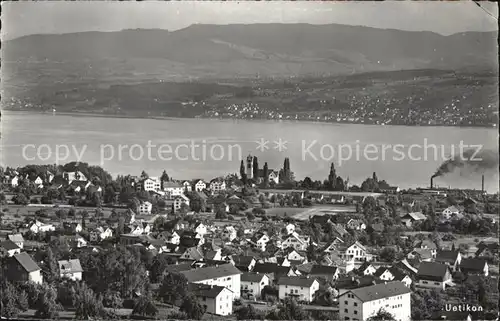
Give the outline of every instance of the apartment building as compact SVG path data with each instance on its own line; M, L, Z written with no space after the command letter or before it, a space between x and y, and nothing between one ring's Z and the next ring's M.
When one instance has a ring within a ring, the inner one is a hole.
M221 265L200 268L181 272L186 277L189 282L201 284L213 285L225 287L233 292L233 299L237 299L240 298L241 277L242 272L231 264L225 264Z
M340 320L352 320L354 321L365 320L377 314L382 309L392 314L396 321L409 321L411 317L411 290L401 282L388 282L365 287L349 290L339 296L339 314Z

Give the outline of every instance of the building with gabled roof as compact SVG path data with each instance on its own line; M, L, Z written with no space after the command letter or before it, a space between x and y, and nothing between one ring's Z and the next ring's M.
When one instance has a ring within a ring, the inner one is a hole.
M459 266L459 270L463 273L469 275L481 275L488 276L489 274L489 269L487 261L485 259L477 258L465 258L463 259L462 259Z
M15 243L10 240L7 240L0 242L0 248L1 248L7 253L7 257L11 257L17 254L21 253L21 248Z
M417 286L424 288L436 288L440 289L445 290L446 286L449 285L452 280L451 271L448 265L440 263L434 262L421 262L416 276L417 280Z
M283 276L278 279L277 283L279 290L279 299L283 300L289 297L296 299L298 301L312 302L315 294L319 289L319 283L316 279L312 277L293 276L291 277L287 276Z
M217 315L226 316L232 314L232 306L234 294L232 291L227 288L222 286L212 285L193 283L188 283L188 291L196 297L201 305L204 307L206 312Z
M240 279L242 272L235 267L231 264L222 264L224 265L213 266L201 268L180 272L185 276L189 282L220 286L225 287L232 291L233 295L233 299L240 298L240 289L241 283Z
M365 320L377 314L382 309L392 314L395 320L404 320L406 321L411 319L411 297L410 299L411 290L402 283L403 282L387 282L365 287L349 290L339 296L339 316L341 320Z
M17 233L18 234L9 234L7 237L7 239L15 243L19 248L23 249L24 243L25 242L23 237L21 234Z
M67 278L74 281L80 281L82 280L82 276L83 270L81 266L80 261L79 259L73 259L69 260L64 260L58 261L59 268L60 272L60 277L63 278Z
M457 269L460 264L462 258L460 252L457 250L440 250L442 251L438 251L436 256L435 261L436 262L448 265L453 272L457 270Z
M259 298L264 287L270 285L271 282L269 278L266 274L262 274L250 272L246 272L241 275L241 292L243 297L245 293L249 294L253 294L254 298Z
M41 269L33 259L30 255L25 252L22 252L9 257L3 267L3 274L5 278L10 281L19 282L23 282L28 281L40 284L43 282L43 277L41 273Z

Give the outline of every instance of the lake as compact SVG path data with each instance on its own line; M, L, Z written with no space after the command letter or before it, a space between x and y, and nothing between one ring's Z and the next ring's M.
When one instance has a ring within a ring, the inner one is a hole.
M446 158L459 151L459 145L479 145L498 154L498 129L446 127L414 127L279 121L215 120L211 119L143 119L61 115L22 112L2 111L1 162L3 166L19 166L29 164L65 163L78 160L103 167L114 175L119 174L139 175L143 169L151 176L159 176L164 169L175 179L210 178L231 173L239 173L240 160L250 154L258 157L260 169L267 162L269 168L279 170L283 165L284 158L289 156L291 169L298 180L308 176L315 180L324 180L328 177L330 165L334 161L338 176L349 177L350 184L359 184L374 171L378 177L403 188L429 186L429 177ZM485 188L492 193L498 191L498 167L489 170L463 171L436 178L434 184L439 186L481 189L481 174L485 174Z

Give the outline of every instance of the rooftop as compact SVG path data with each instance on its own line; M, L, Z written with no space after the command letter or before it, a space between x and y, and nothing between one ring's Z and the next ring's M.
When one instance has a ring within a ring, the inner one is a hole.
M403 282L396 282L383 283L351 290L345 293L352 293L362 301L364 302L368 302L385 298L406 294L412 291L402 283Z
M300 276L294 277L282 276L284 277L279 278L277 284L282 285L294 286L307 287L311 287L315 281L317 282L315 278L301 277Z
M191 282L195 282L222 277L242 274L239 270L231 264L224 264L224 265L208 267L191 270L185 271L181 271L182 274L186 276L187 280Z

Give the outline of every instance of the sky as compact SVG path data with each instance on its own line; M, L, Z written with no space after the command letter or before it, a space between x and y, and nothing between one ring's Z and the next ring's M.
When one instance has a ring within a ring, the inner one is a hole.
M88 31L113 31L125 29L148 28L155 28L173 30L181 29L197 23L204 24L299 23L322 24L334 23L416 31L426 30L446 35L467 31L488 31L497 30L498 8L495 3L481 2L482 7L494 16L493 18L471 1L464 0L451 2L439 1L339 2L295 2L281 1L265 2L243 1L220 2L214 1L205 2L188 1L162 2L158 1L144 2L85 1L79 2L55 1L31 2L2 2L1 27L2 40L6 40L32 34L49 33L66 33Z

